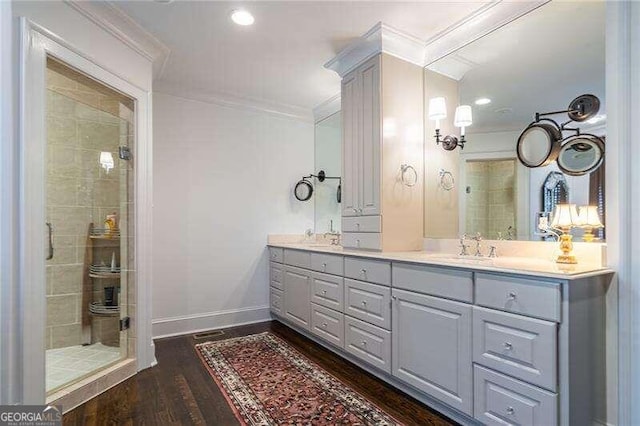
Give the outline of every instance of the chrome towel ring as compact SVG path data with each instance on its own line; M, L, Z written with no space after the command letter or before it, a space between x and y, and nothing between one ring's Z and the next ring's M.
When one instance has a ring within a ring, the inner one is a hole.
M401 167L401 181L405 186L412 187L416 184L418 180L418 176L417 172L413 166L406 164L402 164ZM408 179L405 175L409 172L414 175L413 179Z

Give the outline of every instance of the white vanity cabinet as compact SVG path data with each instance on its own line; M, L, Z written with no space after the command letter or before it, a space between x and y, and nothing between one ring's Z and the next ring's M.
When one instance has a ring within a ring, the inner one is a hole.
M597 424L606 417L605 354L605 293L611 280L611 272L571 278L487 271L481 267L426 264L410 259L398 260L399 255L387 256L361 252L353 255L287 249L270 252L271 311L275 317L384 380L463 424L554 426Z
M421 239L415 237L423 234L422 181L419 175L422 171L422 148L423 110L422 87L423 83L422 68L384 53L371 57L343 76L341 90L343 125L343 155L342 186L343 246L369 250L415 250L420 248ZM405 186L397 181L401 168L410 158L412 163L407 179L411 179L411 186ZM407 133L414 133L411 141L407 141Z
M309 298L312 278L311 272L300 268L285 265L284 269L283 288L283 304L282 313L285 318L302 328L308 330L310 321L310 311Z

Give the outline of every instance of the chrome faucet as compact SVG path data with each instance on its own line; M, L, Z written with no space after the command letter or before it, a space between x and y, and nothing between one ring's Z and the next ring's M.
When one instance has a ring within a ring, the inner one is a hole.
M482 237L480 232L478 232L475 237L471 238L476 242L476 246L475 255L477 257L483 257L483 255L481 252L481 247Z
M324 237L331 236L331 240L330 244L333 245L339 245L340 239L341 234L335 230L333 228L333 220L330 220L330 224L329 231L324 233Z
M460 256L469 256L468 249L469 246L465 244L465 243L467 236L468 235L464 234L460 237L460 247L461 251L459 255Z

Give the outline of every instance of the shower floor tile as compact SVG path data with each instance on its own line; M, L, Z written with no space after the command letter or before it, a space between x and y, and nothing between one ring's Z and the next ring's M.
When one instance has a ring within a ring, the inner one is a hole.
M96 343L91 345L85 346L80 345L56 349L51 349L46 351L46 388L47 392L66 384L74 381L90 373L100 369L120 359L120 348L107 346L100 343Z

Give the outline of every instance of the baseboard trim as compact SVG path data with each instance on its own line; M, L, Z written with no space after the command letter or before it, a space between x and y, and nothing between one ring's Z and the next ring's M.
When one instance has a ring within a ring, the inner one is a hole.
M152 331L153 339L164 338L205 331L244 325L271 320L270 310L269 306L257 306L252 307L189 315L164 318L160 318L152 320Z

